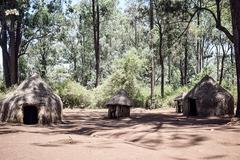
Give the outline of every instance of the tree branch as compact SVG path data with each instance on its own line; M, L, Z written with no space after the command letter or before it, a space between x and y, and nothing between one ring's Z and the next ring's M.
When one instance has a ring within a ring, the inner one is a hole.
M214 19L216 23L216 28L224 33L233 44L233 35L228 31L226 27L222 26L221 22L220 9L218 5L217 9L218 9L217 13L217 17L214 12L208 8L202 7L201 8L199 7L195 10L193 14L190 14L191 16L186 27L182 33L178 36L176 40L173 44L175 44L185 33L188 29L193 19L197 13L202 11L206 11L210 13ZM219 17L220 17L220 19L216 18Z
M26 40L25 45L24 43L21 47L21 49L19 53L18 58L25 54L27 49L29 45L32 41L33 40L35 40L43 38L49 35L50 34L46 34L36 37L34 37L34 36L27 41Z
M204 8L197 8L196 12L197 11L198 12L202 11L206 11L210 13L213 17L216 23L216 28L221 31L225 33L224 34L228 37L231 42L233 42L233 35L228 31L226 27L222 26L221 22L221 18L220 14L219 7L216 8L218 8L217 15L217 17L214 12L208 8L202 7Z

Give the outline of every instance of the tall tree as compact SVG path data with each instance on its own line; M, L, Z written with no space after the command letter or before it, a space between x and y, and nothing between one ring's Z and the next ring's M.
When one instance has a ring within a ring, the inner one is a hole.
M96 77L95 86L96 88L99 84L100 70L100 42L99 40L100 36L99 38L100 27L99 14L100 16L99 11L99 1L97 0L92 0L92 9L93 25L94 41L95 58L96 63L95 65L96 73Z
M230 0L231 12L232 20L233 38L234 47L235 53L236 71L237 75L237 91L238 95L236 115L238 117L240 117L240 1L238 0Z
M230 4L231 14L232 27L233 33L231 34L229 30L225 27L222 25L222 21L221 4L222 0L215 0L216 11L216 15L211 9L208 8L200 7L194 12L197 13L201 11L206 11L210 13L213 17L216 23L216 28L224 33L228 38L234 44L235 56L237 79L237 96L238 100L237 101L237 105L236 116L239 117L240 117L240 1L238 0L229 0ZM192 16L193 17L195 14L192 15Z
M152 31L154 27L154 19L153 4L153 0L151 0L149 1L150 5L149 3L150 7L149 14L150 28L150 32L151 38L150 42L151 62L151 96L150 94L151 98L151 106L153 106L155 102L154 103L155 99L154 97L155 97L154 91L155 89L155 67L154 58L153 43L153 37L152 33L153 35Z
M21 42L22 32L23 10L22 4L19 2L15 0L10 0L8 1L1 1L0 6L0 27L1 25L0 45L2 49L3 57L3 62L4 76L6 87L10 87L10 86L15 84L18 83L18 62L19 50Z

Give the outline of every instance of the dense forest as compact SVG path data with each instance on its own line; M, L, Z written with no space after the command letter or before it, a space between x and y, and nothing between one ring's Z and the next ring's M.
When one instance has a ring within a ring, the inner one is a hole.
M210 75L222 86L234 95L237 110L236 115L240 117L240 1L236 0L128 0L121 2L117 0L37 0L0 0L0 43L2 55L1 92L2 97L18 84L29 76L36 72L40 74L62 98L65 107L102 107L108 98L121 88L127 90L130 96L134 101L136 107L155 108L173 106L173 98L184 92L188 92L204 75Z

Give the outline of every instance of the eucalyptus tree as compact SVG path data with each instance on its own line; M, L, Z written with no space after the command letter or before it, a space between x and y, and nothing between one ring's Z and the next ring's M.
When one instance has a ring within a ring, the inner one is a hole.
M19 59L22 55L26 54L27 50L31 43L35 43L40 39L48 35L53 33L59 26L54 26L55 29L49 27L53 25L53 22L49 17L50 13L53 19L54 15L60 11L64 1L58 0L52 1L48 1L18 0L11 0L7 1L1 1L0 5L1 9L0 8L1 34L0 39L3 56L4 75L6 86L9 87L14 84L18 83L19 67ZM57 21L59 17L56 16L54 20Z
M18 61L21 42L22 34L22 29L25 25L23 23L25 14L24 16L25 10L29 9L28 1L24 2L26 1L8 0L10 1L1 1L0 4L0 33L1 31L0 38L0 45L2 49L3 57L3 62L4 78L6 86L6 87L10 87L12 85L16 84L18 81Z

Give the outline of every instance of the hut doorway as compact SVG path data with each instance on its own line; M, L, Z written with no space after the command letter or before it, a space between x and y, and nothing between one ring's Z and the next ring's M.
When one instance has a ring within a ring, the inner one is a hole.
M189 99L189 116L197 116L197 110L196 103L196 99L190 98Z
M33 124L37 124L38 122L38 110L36 106L27 106L23 107L23 120L24 124L30 125Z

